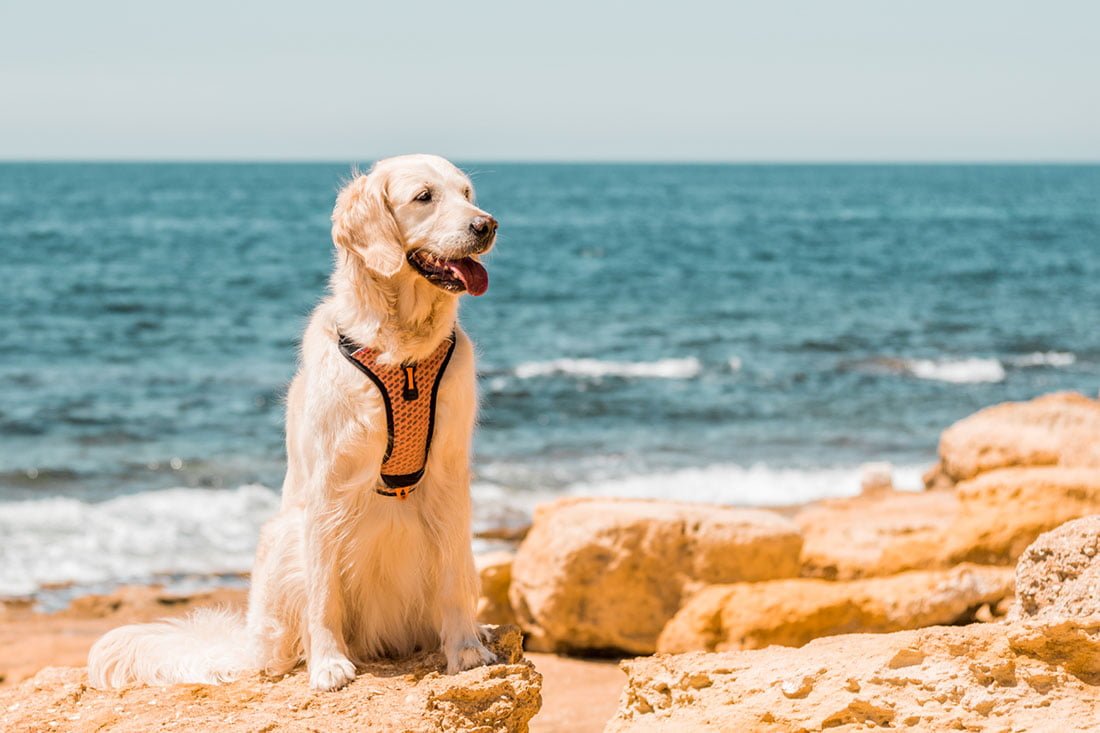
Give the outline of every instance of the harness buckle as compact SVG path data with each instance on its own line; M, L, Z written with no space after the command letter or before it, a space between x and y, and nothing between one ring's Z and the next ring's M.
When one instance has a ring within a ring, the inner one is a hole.
M413 401L419 399L419 392L416 380L416 365L405 365L403 368L404 381L403 392L403 398L407 401Z

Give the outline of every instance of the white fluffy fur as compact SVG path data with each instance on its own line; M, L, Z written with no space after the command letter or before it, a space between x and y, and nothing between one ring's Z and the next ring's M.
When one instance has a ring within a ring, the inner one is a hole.
M155 685L164 685L183 681L199 683L214 684L229 680L252 665L243 620L236 612L218 609L201 609L182 619L168 619L153 623L120 627L104 635L95 645L97 663L94 670L93 684L98 687L117 687L138 680ZM186 650L180 648L184 638L188 643Z
M316 307L303 338L300 368L289 389L287 412L288 465L280 513L261 529L246 619L222 612L202 611L183 620L126 626L107 633L89 652L89 678L95 687L115 687L128 684L217 683L254 668L278 675L307 660L312 688L337 689L355 678L355 664L379 655L401 655L442 646L450 673L492 661L474 616L478 585L470 538L469 451L476 410L476 382L473 345L456 323L457 297L431 284L407 264L406 253L423 248L450 260L485 250L468 231L473 216L488 216L473 204L470 180L445 159L420 154L379 161L368 175L359 175L342 190L333 213L333 238L338 250L329 295ZM426 357L456 328L458 342L439 389L435 432L423 482L405 501L375 493L387 428L383 403L375 387L337 351L337 330L397 363ZM425 188L433 191L430 204L415 200Z

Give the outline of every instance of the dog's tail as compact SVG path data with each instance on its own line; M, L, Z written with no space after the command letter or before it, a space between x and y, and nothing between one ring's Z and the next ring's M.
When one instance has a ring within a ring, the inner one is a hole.
M88 675L91 686L103 689L137 683L164 685L179 683L215 684L232 680L243 672L256 668L243 617L239 613L218 609L200 609L181 619L168 619L150 623L122 626L107 633L94 644L88 655Z

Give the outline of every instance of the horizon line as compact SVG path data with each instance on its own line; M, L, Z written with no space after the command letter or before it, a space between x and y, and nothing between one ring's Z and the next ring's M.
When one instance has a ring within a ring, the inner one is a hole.
M1100 157L1088 158L954 159L754 159L749 158L711 159L687 158L680 159L612 158L487 158L454 156L449 159L465 163L519 165L686 165L803 166L819 165L826 166L926 165L931 166L967 165L982 166L1085 166L1100 165ZM76 157L0 158L0 165L25 164L178 164L231 165L286 164L342 165L365 161L377 161L392 155L341 158L316 157L253 158L179 157Z

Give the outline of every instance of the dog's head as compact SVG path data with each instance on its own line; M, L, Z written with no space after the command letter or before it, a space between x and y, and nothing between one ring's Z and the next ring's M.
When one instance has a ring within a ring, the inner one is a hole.
M497 223L493 217L475 205L473 187L468 177L447 160L433 155L408 155L381 160L365 175L359 175L340 191L332 216L334 243L362 261L372 271L383 278L422 277L447 293L481 295L488 288L488 275L478 256L489 251L495 242Z

